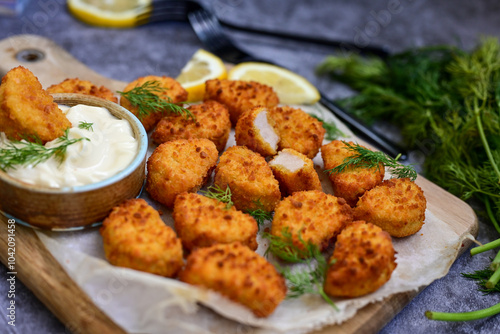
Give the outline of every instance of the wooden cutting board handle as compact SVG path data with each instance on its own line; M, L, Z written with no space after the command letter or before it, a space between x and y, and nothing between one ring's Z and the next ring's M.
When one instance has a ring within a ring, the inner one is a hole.
M83 80L87 80L97 85L102 85L114 91L121 90L126 86L125 82L109 79L93 71L55 43L47 38L35 35L17 35L0 41L0 77L2 77L11 69L18 66L26 67L36 75L44 88L62 81L68 78L73 78L77 77Z

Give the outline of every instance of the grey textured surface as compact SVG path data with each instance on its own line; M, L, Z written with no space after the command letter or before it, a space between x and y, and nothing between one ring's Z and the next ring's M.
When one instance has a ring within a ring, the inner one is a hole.
M465 1L388 0L384 1L293 1L289 0L269 1L219 0L210 3L219 16L229 21L250 26L257 26L289 32L335 38L362 43L368 42L386 46L393 51L401 51L408 47L447 43L472 48L482 34L500 37L499 3L493 0ZM151 73L176 76L186 61L201 45L188 23L166 22L130 29L119 30L90 27L76 20L68 14L63 0L32 0L23 15L16 18L0 17L0 39L22 33L38 34L50 38L89 67L105 76L126 81ZM426 309L443 311L471 311L500 303L500 295L484 296L476 290L476 284L463 278L459 274L483 268L494 254L490 252L472 258L466 253L456 261L448 275L427 287L384 328L380 333L500 333L500 316L464 323L432 322L423 317ZM241 46L259 57L270 59L303 75L333 98L347 94L349 90L326 79L315 76L314 69L333 49L327 47L256 36L241 32L227 31ZM65 333L66 329L19 280L16 287L16 327L7 326L4 316L0 326L0 333ZM0 307L5 315L7 298L6 267L0 266ZM498 236L493 229L481 222L479 240L486 242Z

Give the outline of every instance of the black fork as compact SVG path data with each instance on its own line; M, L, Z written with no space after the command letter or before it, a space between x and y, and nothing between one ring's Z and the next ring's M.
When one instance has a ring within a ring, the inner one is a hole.
M255 61L264 62L272 64L271 61L256 58L237 46L226 35L222 26L214 15L205 8L199 6L187 14L188 19L193 29L200 40L208 50L218 56L225 61L232 63L239 63L247 61ZM319 101L344 123L348 125L358 136L372 144L382 151L393 157L400 155L399 161L403 161L407 160L407 154L399 145L393 142L383 135L375 131L356 118L346 112L322 93Z

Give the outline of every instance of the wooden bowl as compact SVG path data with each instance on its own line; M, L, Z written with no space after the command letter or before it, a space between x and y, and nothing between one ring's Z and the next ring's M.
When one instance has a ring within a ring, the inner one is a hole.
M0 170L0 209L8 218L13 219L18 223L38 228L59 231L81 229L99 225L113 207L127 199L133 198L140 194L145 178L145 167L148 143L147 135L140 121L129 111L117 104L103 99L81 94L53 94L54 101L59 104L71 106L82 104L107 108L115 117L126 120L131 124L133 132L138 141L138 150L136 156L128 167L111 177L96 183L80 186L57 188L52 188L27 184L12 177Z

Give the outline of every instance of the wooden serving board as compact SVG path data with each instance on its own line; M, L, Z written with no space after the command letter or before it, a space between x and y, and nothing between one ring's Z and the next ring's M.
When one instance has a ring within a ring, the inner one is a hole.
M19 279L72 331L80 333L124 333L123 329L116 325L111 319L92 303L91 299L74 283L61 266L48 251L33 230L16 224L16 261L15 268ZM103 85L113 90L122 90L127 83L106 78L91 70L49 39L33 35L19 35L0 41L0 77L12 68L21 65L31 70L40 80L44 88L68 78L78 78L90 81L97 85ZM468 232L474 236L478 234L478 222L475 213L467 204L421 176L416 180L424 192L427 199L427 207L435 216L451 226L453 230L459 234ZM357 312L356 316L341 325L327 327L314 333L318 334L335 333L349 334L356 333L376 333L400 311L419 292L408 292L393 295L383 301L368 305ZM0 214L0 261L7 266L7 218ZM466 241L462 250L467 249L471 242Z

